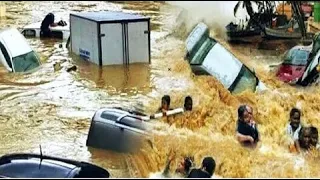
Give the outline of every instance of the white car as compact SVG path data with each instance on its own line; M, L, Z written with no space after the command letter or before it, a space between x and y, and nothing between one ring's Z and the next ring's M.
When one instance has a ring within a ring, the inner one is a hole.
M59 39L67 40L69 38L70 34L70 30L69 25L65 25L67 26L62 26L50 27L50 28L52 32L53 37ZM36 22L38 23L35 23L28 25L23 28L22 33L25 37L33 37L40 38L40 34L41 28L40 30L41 24L41 22Z
M0 31L0 58L1 62L6 69L11 72L26 72L34 69L40 66L41 65L39 56L37 54L30 46L26 39L25 38L17 29L13 28L11 28Z
M257 77L254 72L253 72L233 55L233 54L226 49L214 39L209 36L209 30L206 24L200 22L193 30L189 35L186 41L186 45L187 53L186 58L190 65L194 74L199 75L212 75L218 80L231 92L236 94L241 92L247 89L249 89L255 92L258 91L266 90L267 88Z

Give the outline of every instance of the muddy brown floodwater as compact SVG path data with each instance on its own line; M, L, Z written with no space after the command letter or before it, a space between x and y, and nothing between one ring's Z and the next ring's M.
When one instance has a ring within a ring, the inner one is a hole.
M301 104L303 115L303 122L320 127L319 114L320 91L317 85L305 88L293 87L278 81L268 65L279 63L281 51L258 51L254 46L230 45L217 37L222 43L251 68L254 68L258 76L271 90L260 94L247 92L234 96L224 89L221 84L211 77L194 77L187 63L183 60L184 52L184 42L177 29L172 29L177 21L178 12L176 8L160 2L77 2L58 2L6 2L7 16L0 21L0 26L20 28L27 24L40 21L50 11L56 14L57 19L68 20L69 12L111 10L140 13L152 17L152 65L133 65L126 69L121 66L116 66L99 68L76 57L60 46L66 42L34 39L28 39L31 45L41 56L42 66L39 70L28 74L17 74L7 73L3 67L0 68L0 131L1 154L17 152L26 152L39 153L40 143L44 154L91 162L108 169L113 177L147 177L162 170L170 149L177 151L176 161L173 165L177 164L180 156L188 154L194 155L198 166L205 155L213 156L217 163L216 176L225 177L320 177L318 165L319 157L317 153L306 156L290 154L284 143L284 131L290 109L297 104ZM191 95L194 100L195 108L194 112L155 122L154 136L151 140L152 144L148 144L136 154L124 154L87 148L85 144L91 117L98 108L112 106L134 107L150 113L155 111L163 94L169 94L172 98L172 107L181 107L185 95ZM251 150L240 147L234 137L237 105L247 103L254 107L255 116L260 128L262 140L257 149ZM65 72L70 65L78 65L77 72ZM54 70L54 64L59 64L61 68Z

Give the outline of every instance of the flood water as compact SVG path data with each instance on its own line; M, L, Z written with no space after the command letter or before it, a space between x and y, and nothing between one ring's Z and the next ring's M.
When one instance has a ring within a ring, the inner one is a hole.
M279 63L283 49L263 51L257 49L255 45L229 45L221 37L216 38L252 69L253 67L257 75L271 90L257 95L249 91L238 95L231 95L221 84L211 77L194 77L187 63L183 60L184 50L183 28L178 30L174 28L179 17L177 8L161 2L77 2L43 2L6 2L7 16L0 21L1 28L12 27L21 28L25 25L40 21L49 11L54 13L57 21L61 17L68 22L69 12L110 10L141 13L152 18L151 44L152 50L152 63L132 65L127 68L116 66L99 68L69 53L65 46L65 42L59 41L32 39L27 39L41 57L42 66L39 70L26 74L13 74L0 67L0 134L0 154L24 152L39 153L39 145L42 146L43 154L91 162L107 169L113 177L147 177L164 169L167 153L172 149L178 153L171 170L179 161L180 156L189 154L194 155L196 164L200 165L202 158L207 155L213 156L217 162L216 175L223 177L320 177L318 165L319 156L315 153L308 156L297 155L289 153L285 143L284 135L290 109L297 104L301 104L303 122L320 128L319 115L320 90L317 85L305 88L289 86L277 80L268 65ZM103 107L121 106L140 109L148 113L156 111L164 94L170 94L173 108L182 106L184 97L190 94L193 98L195 110L191 113L153 122L156 126L151 146L147 144L140 152L133 154L124 154L88 148L85 145L91 118L96 110ZM259 125L261 141L257 149L252 150L241 147L236 141L234 135L237 116L237 106L243 102L253 106L256 120ZM65 69L73 65L78 67L76 72L67 72Z

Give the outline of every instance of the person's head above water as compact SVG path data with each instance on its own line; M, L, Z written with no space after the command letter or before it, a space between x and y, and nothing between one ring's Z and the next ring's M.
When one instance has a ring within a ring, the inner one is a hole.
M202 162L202 170L206 171L211 177L214 173L216 165L215 160L211 157L205 157Z
M189 96L185 97L184 105L184 109L187 111L191 111L193 107L193 101L191 97L192 96Z
M299 135L299 141L298 139L300 147L306 150L310 149L311 145L312 147L311 133L312 135L311 130L311 128L309 127L303 127L300 132Z
M192 168L193 162L193 158L191 157L185 157L178 165L178 166L176 170L177 173L182 173L186 174L189 173L191 166Z
M299 127L300 123L301 112L300 110L296 108L292 108L290 112L290 120L289 118L290 124L291 126L296 129Z
M318 131L316 127L312 126L310 127L311 135L311 142L312 146L315 146L313 147L317 146L318 142Z
M161 109L169 110L170 106L170 96L169 95L165 95L162 97L161 104Z
M252 108L246 105L240 105L238 109L238 119L241 121L243 121L247 123L251 120L252 116L252 111L249 111L253 109Z

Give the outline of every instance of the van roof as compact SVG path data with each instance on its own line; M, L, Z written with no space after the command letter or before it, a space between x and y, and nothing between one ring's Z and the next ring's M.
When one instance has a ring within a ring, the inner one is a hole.
M32 51L32 49L25 38L17 29L13 28L9 28L0 31L0 40L4 45L10 53L12 57L16 57L27 53Z
M144 20L148 20L151 18L140 15L128 13L112 11L101 11L99 12L89 12L73 13L69 15L71 15L90 20L98 22L107 22L124 21Z

